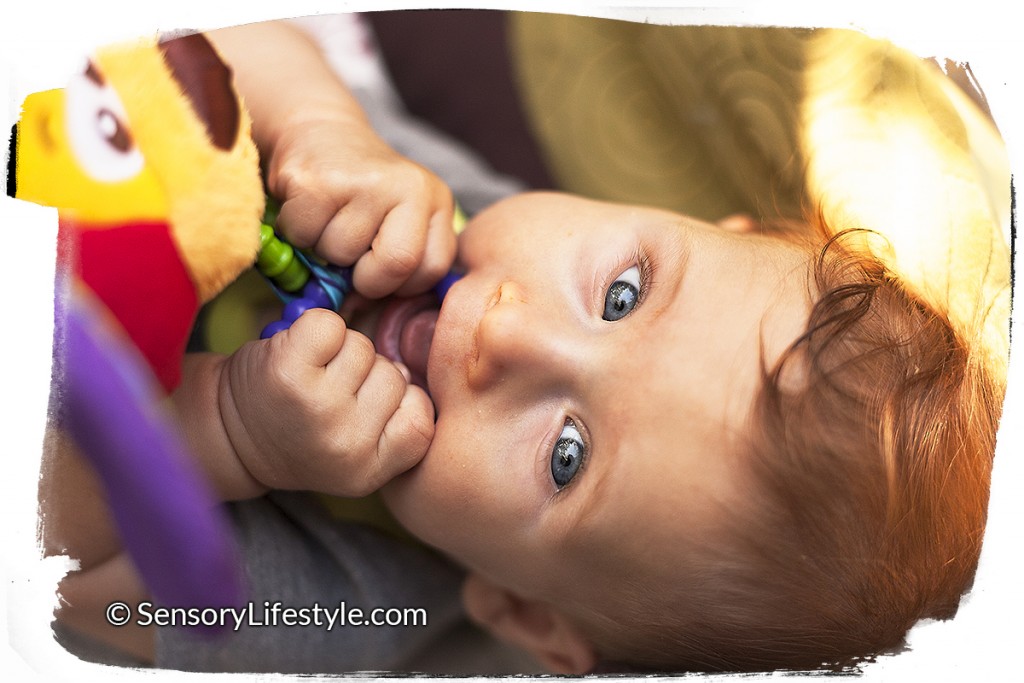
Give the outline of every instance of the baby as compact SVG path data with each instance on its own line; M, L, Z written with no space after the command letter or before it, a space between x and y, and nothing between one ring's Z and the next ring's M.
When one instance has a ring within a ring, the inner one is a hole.
M468 569L462 597L468 614L497 638L527 650L552 672L580 674L596 670L757 670L839 663L894 647L919 617L951 617L973 576L981 542L1001 389L942 314L919 302L849 233L831 236L825 226L764 232L751 220L711 224L659 209L606 203L555 193L524 193L477 213L454 242L451 194L437 177L384 145L314 46L286 24L262 24L216 32L210 37L232 65L253 119L271 193L283 200L279 226L292 242L340 265L354 265L355 289L368 299L422 294L454 264L463 272L438 311L403 303L352 327L329 311L312 310L271 340L252 342L230 356L207 354L190 358L175 402L192 446L226 501L252 497L271 489L302 489L356 497L380 489L390 510L410 532Z

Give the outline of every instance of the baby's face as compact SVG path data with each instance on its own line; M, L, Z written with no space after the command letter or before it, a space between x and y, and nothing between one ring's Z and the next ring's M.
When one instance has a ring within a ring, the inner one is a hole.
M809 255L781 239L731 232L666 211L602 203L556 194L527 194L504 201L475 217L460 238L459 259L468 272L449 292L441 312L429 358L428 381L438 414L434 441L421 463L386 487L385 498L395 514L413 533L488 578L527 597L554 600L587 582L587 575L629 574L631 566L672 566L671 550L714 535L723 507L742 503L744 466L735 453L758 384L762 344L769 364L804 330L810 305L807 287Z

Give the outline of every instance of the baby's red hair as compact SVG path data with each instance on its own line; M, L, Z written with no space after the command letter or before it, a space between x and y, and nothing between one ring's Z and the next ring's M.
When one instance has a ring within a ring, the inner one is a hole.
M682 557L677 586L653 585L611 620L588 619L591 638L604 658L659 670L713 670L742 671L843 665L900 646L908 629L921 618L950 618L972 582L982 545L996 432L1004 390L1003 383L944 315L921 302L879 260L852 244L858 237L853 230L828 238L813 264L812 280L817 293L807 328L773 367L766 367L741 459L747 463L749 496L743 508L724 511L731 533Z

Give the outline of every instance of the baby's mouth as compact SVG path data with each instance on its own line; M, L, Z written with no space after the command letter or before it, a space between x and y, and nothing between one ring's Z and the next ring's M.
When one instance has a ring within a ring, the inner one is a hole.
M430 293L411 298L397 299L391 302L381 313L375 337L378 352L393 361L403 363L410 371L412 382L427 391L427 367L430 349L439 312L439 303L436 295Z

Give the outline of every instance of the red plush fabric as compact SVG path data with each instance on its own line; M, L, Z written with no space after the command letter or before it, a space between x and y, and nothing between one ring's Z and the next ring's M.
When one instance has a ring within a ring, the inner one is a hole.
M198 306L198 299L192 282L175 246L166 223L131 223L119 226L93 229L62 221L60 228L60 258L102 301L146 359L165 390L169 392L180 382L182 358Z

